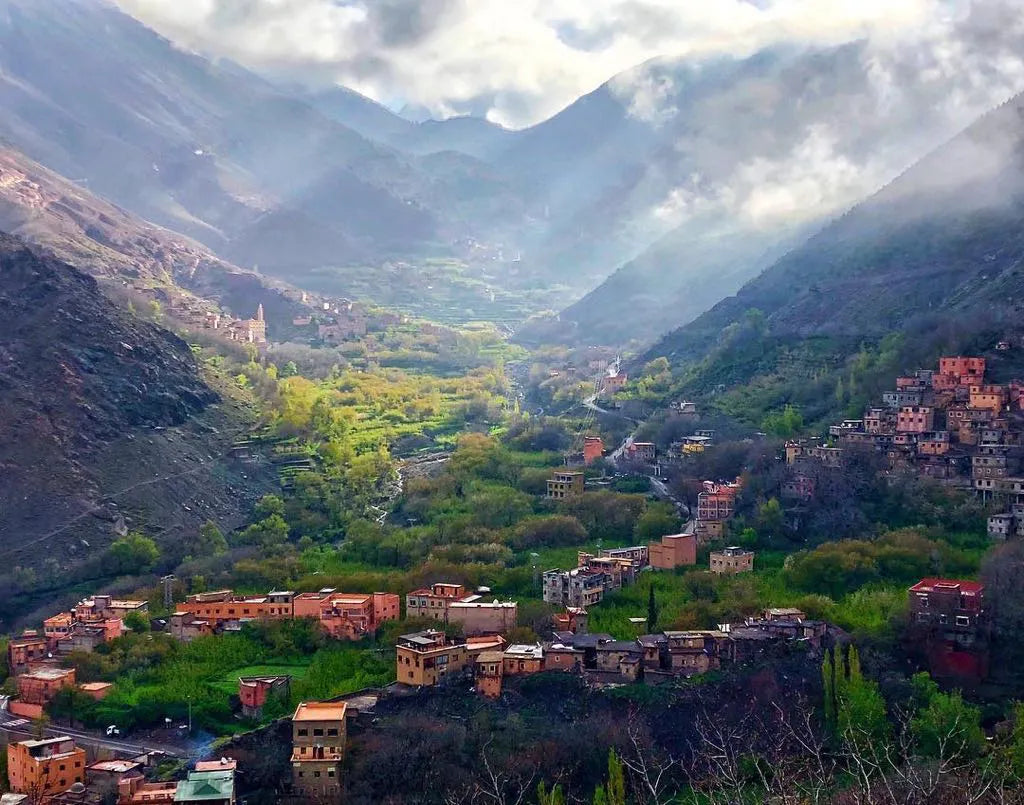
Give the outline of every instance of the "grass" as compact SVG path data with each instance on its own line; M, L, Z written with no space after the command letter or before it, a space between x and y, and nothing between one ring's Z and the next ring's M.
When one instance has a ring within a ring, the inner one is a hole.
M211 686L229 695L237 693L239 677L292 675L293 681L301 680L307 676L312 657L287 664L270 664L245 666L232 670L211 683Z

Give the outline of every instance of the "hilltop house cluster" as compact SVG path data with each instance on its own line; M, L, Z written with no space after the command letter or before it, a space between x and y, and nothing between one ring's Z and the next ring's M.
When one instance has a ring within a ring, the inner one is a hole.
M574 607L559 618L550 640L538 644L505 646L500 637L451 641L441 631L431 630L400 636L396 651L396 679L404 685L431 686L473 676L478 693L493 698L500 696L503 678L552 671L578 672L597 688L642 682L653 685L714 670L728 664L755 660L768 647L787 643L796 644L817 653L829 629L824 622L807 619L804 613L795 609L770 609L739 624L721 624L717 630L674 631L643 635L631 640L616 640L610 635L588 633L586 611Z
M149 781L146 772L155 767L153 755L147 754L122 759L102 760L89 764L85 750L75 744L75 739L65 734L49 738L8 742L7 748L7 773L10 793L0 795L0 805L104 805L115 801L119 805L141 805L145 803L205 803L209 805L236 805L236 760L224 758L197 762L181 781Z
M619 589L635 582L639 573L647 569L667 570L696 565L698 539L695 533L664 535L659 541L647 544L620 548L600 549L597 554L581 551L577 555L577 567L569 570L554 569L544 572L542 579L542 597L545 602L553 605L584 609L600 602L607 592ZM753 571L754 552L735 547L727 547L710 553L708 569L715 573L730 574Z
M263 345L267 344L267 330L263 304L259 304L253 317L246 319L235 318L224 313L206 301L195 297L182 295L171 298L168 304L169 313L175 318L187 325L199 329L210 330L231 341Z
M989 535L1000 539L1013 534L1024 535L1024 438L1024 381L996 384L986 381L986 358L969 356L941 357L937 369L922 369L896 379L895 388L882 394L882 406L868 408L861 420L847 420L830 426L828 442L790 441L786 446L786 461L792 470L782 490L785 497L807 500L815 494L815 479L805 471L807 461L834 468L842 465L844 450L857 444L869 447L884 455L890 470L907 470L951 484L972 488L984 499L1001 501L1011 508L989 519Z

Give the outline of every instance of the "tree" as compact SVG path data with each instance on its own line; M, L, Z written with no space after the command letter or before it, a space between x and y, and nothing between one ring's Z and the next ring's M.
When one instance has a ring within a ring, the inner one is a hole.
M543 781L538 784L537 796L538 800L538 805L564 805L565 801L560 784L555 784L549 793Z
M141 612L133 611L126 614L123 619L125 626L132 631L136 633L148 632L150 628L150 622Z
M626 793L624 768L614 749L610 749L608 760L608 777L606 791L608 805L626 805Z
M649 634L653 634L656 628L659 615L659 608L656 600L653 581L649 588L647 623L647 630Z
M762 423L762 429L768 434L782 438L790 438L796 435L803 429L804 419L799 409L790 404L785 406L781 411L773 411L766 415Z
M197 535L189 544L189 553L194 557L220 556L227 552L228 547L226 539L214 521L208 519L200 528Z
M671 507L663 504L651 504L637 521L634 530L634 537L640 541L655 541L666 535L678 533L681 523L679 518Z
M932 694L927 706L920 710L911 723L911 728L919 750L926 756L938 759L948 763L960 762L980 756L985 746L985 736L980 724L980 710L964 702L959 691L946 694L936 690Z
M50 719L45 713L33 719L32 718L31 727L33 737L37 740L43 740L50 723Z
M107 552L107 558L115 573L121 574L150 572L160 558L160 550L155 542L140 532L134 531L112 543Z

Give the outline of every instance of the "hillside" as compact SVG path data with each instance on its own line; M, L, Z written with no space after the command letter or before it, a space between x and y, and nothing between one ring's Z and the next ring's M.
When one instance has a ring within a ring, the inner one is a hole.
M237 315L249 316L259 303L264 305L272 331L288 325L303 308L282 284L218 259L210 250L191 239L145 221L33 161L11 148L0 147L0 231L18 236L36 248L117 287L126 283L138 288L164 289L173 286L217 302Z
M256 76L230 64L215 64L183 51L108 4L91 0L5 0L0 12L0 137L28 156L142 217L197 239L229 261L285 273L296 267L375 259L473 233L486 226L473 217L473 204L459 197L457 185L446 185L418 169L415 160L370 140Z
M608 278L581 301L562 313L560 337L578 343L647 343L708 309L844 210L869 196L984 112L992 102L961 106L953 113L939 101L950 93L950 86L916 72L890 97L879 87L872 64L899 64L902 55L864 41L829 47L773 47L745 59L656 61L624 73L546 122L524 133L499 163L532 184L551 209L551 229L542 247L552 255L571 254L583 269Z
M0 467L6 482L0 486L0 556L7 565L35 565L50 557L65 567L95 552L126 528L141 528L170 543L211 517L224 525L238 524L252 503L256 482L224 458L233 438L248 426L242 414L205 383L188 345L167 331L139 320L104 297L93 278L51 258L39 257L14 238L0 234L0 311L6 336L0 344Z
M846 360L864 345L878 344L886 335L901 334L901 349L948 349L1015 328L1024 304L1024 101L1020 95L985 116L867 200L850 210L699 318L669 334L651 348L646 356L666 355L677 367L689 367L683 389L687 393L711 392L718 384L747 384L747 394L756 386L766 408L789 402L795 377L815 377L815 384L834 382L846 369Z

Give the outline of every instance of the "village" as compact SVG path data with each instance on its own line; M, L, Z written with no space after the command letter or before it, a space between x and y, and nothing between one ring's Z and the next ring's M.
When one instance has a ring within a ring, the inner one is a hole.
M394 684L389 689L327 701L300 701L291 717L291 802L339 794L347 741L347 721L372 708L379 696L460 684L484 699L498 699L519 678L549 672L575 674L593 690L630 685L658 686L725 668L768 661L792 650L817 661L824 650L845 640L843 632L792 607L769 607L738 622L718 624L714 630L649 630L651 615L631 619L637 635L627 640L588 631L588 607L598 606L605 587L636 583L640 573L653 571L650 545L579 554L579 567L572 571L549 571L544 578L544 600L564 607L553 616L550 638L531 644L510 644L506 637L517 625L517 602L497 600L485 589L469 592L462 584L439 582L404 595L405 618L416 624L437 623L396 638ZM236 758L199 760L177 781L151 779L155 758L147 754L87 761L75 737L51 726L51 736L8 742L9 793L0 800L5 805L165 802L236 802ZM327 588L314 593L272 592L264 596L237 596L228 591L193 594L178 604L170 620L151 622L181 641L230 633L250 622L305 618L314 619L331 639L354 640L374 635L385 623L402 619L400 597L392 593L350 594ZM42 718L47 704L68 687L100 699L111 689L108 683L77 683L74 669L61 666L69 650L88 651L125 633L131 623L148 616L148 602L97 595L44 621L42 633L30 630L9 642L8 660L18 691L6 708L23 723ZM983 585L977 582L925 578L909 589L909 616L934 661L934 672L964 677L985 675L988 635ZM270 699L288 702L291 680L289 675L239 676L238 697L243 715L258 720ZM753 566L750 551L733 557L728 549L710 560L725 563L717 572L745 572ZM588 584L572 580L600 578L597 597L587 595ZM677 535L688 547L691 559L694 535Z
M919 369L911 375L897 377L895 388L882 394L881 406L868 408L861 419L843 421L830 426L827 441L794 440L786 443L785 458L791 472L782 492L791 499L808 500L815 494L815 479L809 467L840 468L845 450L870 449L883 456L890 472L906 471L934 479L950 486L972 490L984 501L1004 508L988 517L988 535L995 540L1024 535L1024 446L1024 381L995 384L986 381L986 359L981 357L941 357L937 369ZM1000 342L996 349L1008 348L1007 342Z

